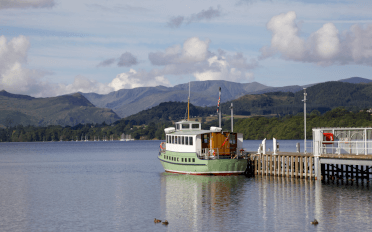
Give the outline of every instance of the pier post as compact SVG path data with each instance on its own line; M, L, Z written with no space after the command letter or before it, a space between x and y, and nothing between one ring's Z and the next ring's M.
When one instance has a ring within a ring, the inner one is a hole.
M299 157L297 156L293 157L295 158L295 177L298 178L299 176Z
M294 176L294 158L295 157L291 156L291 178L295 177Z
M315 180L319 179L320 181L321 177L320 168L319 169L320 161L319 156L315 156L314 154L314 168Z
M276 138L273 138L273 155L277 155L277 143Z
M289 177L289 172L290 160L290 156L286 156L286 177Z
M285 161L284 163L285 159L285 156L281 156L281 176L284 177Z
M302 180L303 174L303 158L301 155L299 160L300 168L300 176L299 176Z
M308 170L307 172L308 169L308 161L307 163L308 156L304 156L304 175L306 180L308 174Z

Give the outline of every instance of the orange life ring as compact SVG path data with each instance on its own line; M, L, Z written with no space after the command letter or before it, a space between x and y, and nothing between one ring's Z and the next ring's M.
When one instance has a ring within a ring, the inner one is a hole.
M163 142L159 144L161 145L160 146L161 150L165 150L164 149L162 145L166 143Z
M334 137L333 133L323 133L323 141L334 141ZM327 142L323 142L323 144L329 144L333 144L332 142L328 142L328 143Z

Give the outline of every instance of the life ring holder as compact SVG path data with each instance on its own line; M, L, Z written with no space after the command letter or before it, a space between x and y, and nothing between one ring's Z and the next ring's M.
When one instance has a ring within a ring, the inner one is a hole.
M215 157L216 153L214 149L210 149L209 152L208 156L213 157Z

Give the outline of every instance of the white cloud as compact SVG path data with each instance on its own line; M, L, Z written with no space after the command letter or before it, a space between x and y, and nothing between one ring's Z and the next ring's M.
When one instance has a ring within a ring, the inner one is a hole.
M225 58L226 57L220 57L214 56L210 58L209 57L208 61L210 69L203 72L196 72L193 74L197 80L203 81L208 80L227 80L237 82L246 82L253 81L254 77L253 73L249 72L245 72L244 70L240 70L233 67L229 64Z
M149 53L149 59L153 65L166 65L170 64L189 63L194 63L206 60L208 56L208 49L210 41L208 39L204 41L201 40L197 37L191 37L184 42L182 49L180 45L175 45L168 48L163 52L153 52Z
M210 41L210 40L201 41L200 39L196 37L192 37L185 41L183 48L181 59L182 62L190 63L203 61L207 58L208 52L208 48Z
M290 12L281 14L273 17L267 24L267 28L272 31L271 49L272 51L268 53L268 50L264 55L269 55L276 51L280 52L284 58L289 59L302 59L304 55L305 51L305 44L303 39L298 36L299 30L295 22L296 16L295 12L291 11Z
M13 93L32 94L39 95L41 90L43 86L48 85L40 80L45 74L45 72L34 70L30 70L23 67L23 65L27 59L27 54L30 44L28 40L25 36L20 35L20 36L13 38L8 42L5 36L0 36L0 89L4 89Z
M299 36L300 32L298 27L295 22L296 18L295 12L291 11L290 12L272 17L266 27L272 32L272 38L270 47L266 46L261 48L261 58L266 58L279 53L284 59L305 62L312 62L321 65L350 64L357 64L372 65L372 27L371 23L362 28L357 24L351 26L350 30L339 33L339 31L333 23L325 23L320 29L313 33L306 39Z
M350 56L355 63L372 65L372 24L370 24L365 27L366 28L362 28L358 25L354 25L351 27L350 32L346 34L346 41L348 46L350 50Z
M122 89L128 89L140 87L151 86L157 86L159 85L170 86L170 84L168 80L162 76L152 75L155 73L149 73L144 71L138 72L133 69L130 69L130 71L125 73L118 74L112 81L112 82L107 85L112 88L116 91Z
M106 94L115 90L107 84L100 83L94 80L91 80L81 75L77 75L79 76L76 76L73 83L68 85L63 84L59 84L54 86L56 95L60 95L78 92L82 92L87 93L92 92L100 94Z

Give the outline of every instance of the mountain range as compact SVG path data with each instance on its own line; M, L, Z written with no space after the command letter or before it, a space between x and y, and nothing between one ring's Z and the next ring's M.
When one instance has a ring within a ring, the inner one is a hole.
M5 91L0 91L0 127L20 124L25 125L45 126L50 125L74 126L80 123L112 123L122 118L129 116L158 105L163 102L186 102L189 95L189 83L168 87L161 86L153 87L145 87L130 89L124 89L104 95L93 93L79 93L47 98L36 98L25 95L12 94ZM372 80L356 77L331 82L302 86L269 87L256 82L248 83L237 83L226 81L198 81L190 83L191 91L191 104L204 108L203 112L199 107L197 112L207 114L215 111L218 98L218 90L220 86L222 90L221 104L223 112L227 112L231 102L234 102L234 110L236 114L286 114L299 112L303 106L301 101L303 88L307 87L309 91L309 107L324 112L336 106L361 107L370 107L369 103L372 99L369 93L370 89L363 85L355 85L355 83L370 83ZM342 82L351 84L350 86L337 84ZM314 89L310 87L317 85Z
M180 84L173 87L158 86L156 87L143 87L131 89L122 89L108 94L84 93L80 93L84 96L92 103L98 107L111 109L115 112L122 118L135 114L141 111L158 105L163 102L175 101L186 102L189 94L189 83L184 84ZM193 105L200 106L212 106L217 105L219 87L221 87L222 96L221 98L221 102L227 102L248 94L262 94L272 92L290 92L294 93L303 90L304 87L310 87L319 83L302 86L297 85L280 87L270 87L256 82L248 83L240 83L218 80L210 81L195 81L190 83L190 88L191 94L190 101ZM353 78L343 79L339 82L356 83L367 83L372 82L372 80L358 77L351 77Z
M79 93L47 98L36 98L25 95L12 94L2 90L0 93L0 126L12 126L20 124L25 125L45 126L52 125L72 126L81 123L100 123L105 122L109 124L114 122L120 119L118 115L110 109L104 108L97 108L83 96Z

